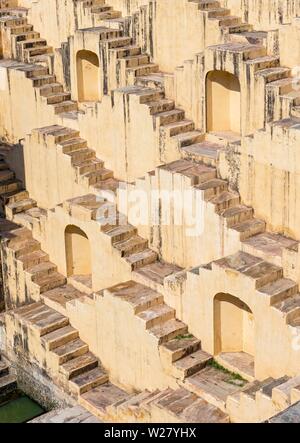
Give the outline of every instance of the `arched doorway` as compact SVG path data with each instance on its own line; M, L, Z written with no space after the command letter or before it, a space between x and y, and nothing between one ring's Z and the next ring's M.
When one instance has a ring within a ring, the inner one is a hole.
M243 302L239 299L229 294L225 294L221 293L216 295L214 299L214 355L220 363L228 369L241 375L248 380L253 380L255 376L255 320L251 309Z
M86 50L82 50L77 53L77 75L78 95L78 99L80 102L95 101L100 101L100 76L99 59L96 53Z
M75 276L91 276L92 272L91 261L91 254L90 243L88 238L86 234L78 227L74 225L68 225L65 231L65 242L67 275L68 277Z
M217 294L214 300L214 331L215 335L214 340L215 355L224 352L244 352L253 355L255 351L254 347L255 337L255 326L253 314L249 307L239 299L229 294Z
M241 131L241 102L240 93L241 91L239 79L234 75L225 71L212 71L207 74L206 81L206 127L207 132L232 132L239 135Z

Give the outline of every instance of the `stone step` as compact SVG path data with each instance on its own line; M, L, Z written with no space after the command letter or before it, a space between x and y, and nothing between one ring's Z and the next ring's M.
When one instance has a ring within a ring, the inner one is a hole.
M216 266L223 269L231 269L239 273L253 281L256 289L258 289L283 277L283 270L282 268L265 261L259 258L243 252L239 252L235 254L219 260L213 262L213 266Z
M226 27L236 25L240 25L241 20L240 17L232 16L224 16L222 15L218 17L211 17L208 19L212 20L216 20L218 23L220 27Z
M67 152L66 155L69 155L71 158L72 164L76 164L80 162L85 161L89 159L94 159L96 156L96 154L94 150L87 148L82 148L84 149L80 149L72 151Z
M71 379L91 370L98 366L98 359L91 353L89 352L81 356L75 358L60 366L59 370L67 379Z
M66 100L64 101L52 104L53 108L54 108L54 112L56 115L59 114L66 112L70 112L75 111L78 109L78 103L70 100Z
M196 186L211 179L215 179L217 174L216 169L203 164L197 164L191 161L183 159L182 160L178 160L159 167L158 166L158 171L162 170L167 171L172 174L179 174L189 178L191 181L191 185Z
M255 77L258 78L263 78L264 82L267 84L275 81L289 78L291 70L287 68L279 66L278 67L274 67L263 69L260 70L255 73Z
M25 199L10 203L6 206L6 214L9 219L12 219L14 215L20 213L37 206L37 202L35 200L28 198L29 199Z
M35 282L42 278L46 277L53 273L57 271L57 266L49 261L45 261L27 269L27 273L28 272L33 275L32 276L32 281Z
M252 207L248 207L243 205L239 205L232 208L227 209L220 213L220 214L226 221L227 227L230 228L242 222L247 221L253 218L254 211Z
M63 85L59 83L55 82L54 83L50 83L39 86L36 86L36 87L39 91L40 95L46 97L49 95L54 94L58 94L63 92Z
M10 179L0 183L0 195L5 194L12 192L16 192L22 189L23 187L22 181L14 179Z
M158 72L159 70L159 66L156 64L152 63L148 63L146 64L145 64L128 68L127 67L127 72L132 73L137 77L140 76L146 75L152 73Z
M199 185L196 186L196 189L203 191L203 196L206 201L209 201L214 198L227 191L228 191L228 186L229 186L227 181L216 178L212 179L204 182Z
M228 415L221 411L219 408L215 407L204 400L200 398L187 407L182 411L181 416L182 422L193 423L205 423L207 424L212 423L229 423L230 419Z
M231 33L226 36L226 41L236 43L240 43L244 44L248 43L256 45L262 45L267 46L268 32L261 31L257 31L247 30L246 31L235 33Z
M18 259L19 260L23 262L23 268L26 269L32 267L49 260L49 255L43 251L39 249L30 253L19 256Z
M45 292L65 284L66 282L66 277L61 274L57 272L51 272L51 274L45 275L35 278L35 282L40 288L40 292L41 294Z
M168 410L171 414L178 415L184 410L184 406L188 406L195 401L198 397L194 394L191 393L183 388L175 390L170 391L172 392L168 392L161 398L155 399L154 403L158 408ZM186 403L183 402L187 399L191 400Z
M187 132L181 133L172 137L175 141L176 140L180 148L183 148L190 145L197 144L197 143L202 141L203 139L203 135L204 134L199 131L190 131L192 132Z
M70 152L87 148L87 142L86 140L79 137L74 138L70 139L61 142L60 144L59 142L59 146L61 146L64 154L66 154Z
M161 291L164 283L164 279L172 275L182 271L182 269L175 265L169 263L165 263L158 261L138 269L132 273L132 275L135 281L150 288L155 291Z
M150 60L150 59L149 55L141 54L137 54L139 55L131 55L122 57L122 60L124 60L127 68L137 67L141 65L145 65L149 64Z
M102 167L103 168L93 171L82 174L82 177L87 180L89 185L91 186L99 182L103 182L103 181L108 179L113 178L113 171Z
M133 394L127 398L123 399L107 408L107 413L111 415L116 416L122 420L126 416L130 415L130 416L138 414L143 410L142 402L147 400L150 394L148 391L144 391L138 394Z
M266 56L266 50L263 46L257 45L246 44L232 43L225 43L227 44L222 44L208 47L208 49L214 52L219 59L226 57L240 57L242 61L247 62L247 61L257 59Z
M142 267L152 263L156 261L158 257L157 253L154 251L150 249L146 249L142 251L132 254L125 258L127 262L131 267L132 271Z
M21 316L29 312L31 312L37 309L38 308L44 307L45 308L44 304L41 302L33 302L20 307L19 307L14 310L14 315L19 316Z
M0 170L0 183L3 182L5 182L11 180L15 178L15 176L14 172L9 169L3 169L5 170Z
M168 341L185 334L189 331L187 325L176 319L172 319L165 322L161 324L155 326L149 329L150 334L154 336L158 340L158 344L162 344Z
M69 320L65 317L60 314L55 312L56 311L51 310L49 314L44 315L44 318L40 318L30 321L32 322L34 327L38 332L40 336L43 336L58 329L62 328L69 325Z
M97 387L83 394L80 398L79 403L92 413L98 417L103 419L106 415L106 411L108 407L125 399L130 396L123 390L112 384L108 382Z
M289 77L290 78L285 78L268 83L266 87L268 92L268 90L275 90L275 92L279 95L283 95L292 92L295 88L295 84L293 78Z
M15 34L15 43L17 43L23 41L34 40L40 38L40 33L33 30L29 30L31 31L26 31L22 33Z
M29 24L20 24L22 25L18 25L12 26L10 27L10 31L11 35L17 35L22 34L28 32L32 32L33 30L33 25Z
M120 253L121 257L127 257L132 254L141 252L146 249L147 249L148 245L148 240L144 239L141 237L136 235L130 238L120 242L114 243L114 248L116 248Z
M14 28L18 26L19 26L23 27L27 25L27 19L25 18L23 18L11 16L12 17L7 17L1 18L1 24L6 28Z
M297 294L299 290L298 285L293 281L289 279L283 278L278 280L260 288L259 293L263 295L267 299L270 306L274 305L287 299Z
M246 384L235 380L231 375L221 370L208 366L195 374L187 378L182 382L184 387L197 395L212 405L226 412L226 403L228 396L232 395L241 390L241 388Z
M110 38L106 39L106 42L104 42L108 45L109 49L122 48L126 46L128 46L132 44L132 40L130 37L122 36L124 37Z
M9 248L15 251L15 257L18 259L20 257L36 251L40 250L40 243L37 241L33 239L20 239L22 240L17 239L15 240L11 240L9 243Z
M63 345L79 338L79 334L78 330L74 329L72 326L68 325L52 332L41 337L41 341L47 350L51 351L52 350Z
M270 381L266 381L257 393L256 396L256 400L258 400L258 396L262 395L271 399L272 399L272 395L273 389L285 383L289 380L289 377L285 376L275 380L274 379Z
M119 47L121 48L112 49L112 51L116 52L117 56L117 58L122 58L130 56L139 55L141 54L141 47L133 45L127 45L129 46Z
M145 286L135 282L129 281L104 290L104 294L112 295L115 297L120 297L120 299L130 304L132 307L134 314L137 315L146 310L158 305L161 305L163 301L163 296Z
M52 353L56 358L59 365L64 365L62 364L66 363L71 360L86 354L88 353L89 349L88 345L84 342L81 339L77 338L62 345L53 349Z
M282 235L270 232L265 232L260 234L255 235L243 242L242 250L253 255L260 257L273 263L281 266L282 261L283 251L286 249L298 247L298 241L292 239Z
M102 169L103 169L104 163L103 161L98 159L99 158L95 158L77 163L73 163L73 166L77 169L79 174L81 175L86 174L92 172L98 171ZM106 179L102 181L98 181L94 184L100 183L98 182L103 183L103 181L110 180L110 178L106 178ZM111 174L107 174L108 177L111 177Z
M44 45L40 45L30 48L28 48L24 49L23 54L24 52L24 59L25 61L29 61L30 57L35 56L46 54L53 53L53 48L50 46Z
M182 380L196 373L205 367L208 363L212 361L212 356L204 351L203 350L199 350L178 360L174 362L173 366L175 370L173 374L176 374L176 378L180 378Z
M292 320L297 320L297 321L294 325L294 326L298 326L298 319L299 319L300 315L300 295L298 292L297 294L290 297L284 300L274 304L273 307L274 308L281 313L281 314L285 319L287 324L291 324Z
M64 284L48 291L43 293L41 297L45 304L63 315L66 315L66 305L67 303L85 296L85 294L79 291L70 284Z
M119 226L111 226L109 221L107 226L103 225L102 226L102 231L111 238L112 245L113 244L118 243L118 242L126 240L136 235L137 234L137 230L134 226L127 224L126 224Z
M46 97L47 104L50 105L57 105L66 102L71 102L71 94L67 92L52 92L54 93L49 93ZM55 108L55 111L57 111L57 108Z
M184 133L193 131L195 129L195 125L193 121L184 119L186 120L181 121L164 125L162 129L169 137L171 137Z
M196 395L190 392L185 389L181 388L170 393L159 400L154 402L157 408L167 411L169 415L175 417L175 422L188 423L229 423L229 417L219 409L209 404L204 400L200 398Z
M217 166L218 161L220 152L225 150L225 147L220 144L215 143L208 141L203 142L183 147L181 151L182 151L183 157L194 161L201 162L210 166Z
M45 39L41 38L34 38L32 39L17 41L17 46L21 48L21 50L34 48L39 47L47 46L47 42Z
M225 191L224 192L217 196L210 199L210 201L215 207L215 212L219 214L228 209L236 207L240 204L240 196L237 192L233 192Z
M249 32L253 29L252 25L251 25L247 23L237 23L235 24L227 24L226 26L222 26L221 28L223 32L223 33L230 34L237 34L245 32ZM261 42L256 43L254 42L252 43L258 46L263 46Z
M167 321L175 318L175 310L167 305L165 304L160 304L147 309L137 314L137 317L143 321L146 330L152 328L157 325L161 324Z
M169 341L160 346L161 351L166 357L169 363L171 364L201 349L201 341L197 339L197 338L190 334L184 335Z
M139 97L140 104L147 104L154 103L158 102L162 100L166 100L163 91L159 88L150 88L134 86L134 94Z
M273 402L275 405L279 410L283 410L287 408L291 405L291 393L292 389L300 385L300 376L299 376L292 378L287 381L279 386L274 387L272 390L272 398Z
M78 395L81 395L103 384L108 382L109 378L107 373L100 367L97 367L93 369L77 376L71 379L69 383L70 391Z
M174 110L175 104L173 100L170 100L165 98L160 100L155 101L151 101L147 102L147 106L148 106L150 111L150 115L152 115L156 116L157 114L166 112Z
M161 112L153 115L154 118L158 119L159 125L159 126L163 126L167 125L184 120L185 116L185 112L183 110L177 109L171 109L173 110Z
M254 218L251 218L251 219L238 223L232 226L231 225L231 229L237 231L239 235L240 239L241 243L242 242L255 235L265 232L266 228L266 224L265 221Z
M26 323L33 325L38 321L46 319L55 313L42 303L38 302L33 304L27 305L26 304L24 308L18 309L15 311L15 315L20 318L20 320L25 322ZM26 309L26 306L28 306L28 309Z
M33 85L33 87L37 87L39 88L43 86L48 85L49 88L51 84L52 85L56 83L55 80L55 76L49 74L47 75L36 76L31 78Z
M22 190L15 192L15 191L4 194L1 195L0 198L2 202L6 205L10 205L10 204L19 202L23 200L25 200L29 198L29 194L26 190Z

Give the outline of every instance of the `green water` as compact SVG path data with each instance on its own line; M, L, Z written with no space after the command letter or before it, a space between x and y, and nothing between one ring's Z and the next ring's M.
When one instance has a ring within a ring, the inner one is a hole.
M8 402L0 406L0 423L23 423L28 421L42 414L44 411L39 405L28 397L24 395L14 400Z

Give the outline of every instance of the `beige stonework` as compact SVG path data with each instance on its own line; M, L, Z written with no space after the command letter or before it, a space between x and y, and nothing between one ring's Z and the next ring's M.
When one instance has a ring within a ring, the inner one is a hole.
M2 280L0 307L6 306L0 326L0 351L14 364L20 361L32 375L45 374L71 407L78 404L101 420L111 422L175 422L226 423L266 421L299 401L300 365L300 256L299 158L300 101L299 62L300 28L300 2L287 0L109 0L64 0L6 0L0 2L0 217ZM0 361L0 377L10 377Z

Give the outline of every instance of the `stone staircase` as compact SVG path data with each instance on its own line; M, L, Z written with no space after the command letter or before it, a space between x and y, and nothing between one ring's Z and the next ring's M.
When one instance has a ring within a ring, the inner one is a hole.
M84 9L89 10L92 14L96 16L97 20L100 21L110 19L115 19L120 18L122 14L121 13L120 11L116 11L110 6L106 4L105 0L76 0L76 4L81 3Z
M104 290L101 295L106 298L106 296L115 297L130 305L135 316L140 320L146 333L152 336L160 350L160 354L164 367L168 373L179 380L183 380L201 370L212 360L212 356L208 354L201 349L201 343L198 339L188 332L188 326L175 318L175 310L164 303L162 295L146 286L140 284L133 281L129 281Z
M11 9L0 9L0 30L2 34L3 54L3 58L7 59L7 66L12 69L16 69L23 72L26 78L30 79L32 85L36 90L37 95L48 105L52 106L55 114L59 114L67 112L77 111L77 103L71 100L71 94L63 90L63 85L56 81L56 77L53 73L54 57L53 48L47 45L47 41L39 36L41 35L34 30L32 25L28 24L26 8L18 8ZM10 59L16 60L13 64Z
M209 404L204 400L184 389L168 389L161 391L158 390L153 392L145 391L135 395L126 395L118 388L108 383L85 394L81 397L80 402L85 408L91 411L100 418L104 416L108 417L109 421L113 421L137 423L145 422L146 423L216 423L228 423L229 419L227 415L215 407Z
M104 86L105 95L114 89L136 84L137 88L132 88L128 93L140 95L140 103L149 105L149 111L154 120L154 127L159 127L162 137L171 137L177 145L183 157L216 166L220 155L233 140L212 134L204 134L196 130L193 121L186 119L184 110L176 108L174 101L165 97L164 88L164 73L158 72L158 66L150 62L149 56L142 53L141 48L134 45L131 38L124 36L124 30L102 26L94 29L99 35L101 43L106 45L107 60L114 60L115 68L107 71L104 76L107 80ZM240 60L257 80L263 82L266 91L265 106L265 123L291 116L299 116L300 102L300 93L289 69L280 66L279 56L267 55L264 34L249 31L251 26L247 24L241 24L239 18L231 16L228 9L220 7L220 3L216 1L194 1L209 20L217 21L222 31L227 35L225 43L210 47L217 61L232 58ZM47 104L53 106L55 114L70 115L77 112L77 104L71 100L70 94L64 91L62 85L56 82L55 76L48 71L52 63L43 63L52 50L33 30L31 25L28 26L24 7L18 13L15 9L3 11L1 26L10 33L11 47L14 52L11 57L31 65L15 65L16 69L24 70L26 77L30 78L34 86ZM115 12L102 1L80 1L85 8L100 16L104 23L119 19L119 12ZM34 38L28 39L28 32L34 34ZM36 50L41 53L32 55Z
M259 257L241 251L233 255L217 260L205 266L208 269L218 268L231 270L250 279L255 289L259 293L260 297L264 297L267 301L268 305L273 309L286 325L293 327L298 329L300 324L300 297L298 284L291 280L284 278L284 273L282 267L276 265Z
M234 420L241 421L241 414L244 414L248 422L262 422L284 410L300 400L300 377L291 378L283 377L278 379L269 378L263 381L254 381L237 393L228 397L227 402L227 409ZM247 418L246 409L249 413Z
M63 386L67 392L76 397L108 381L108 377L97 358L90 352L87 344L80 340L78 331L69 324L69 319L43 303L39 302L30 304L14 310L13 315L16 320L34 330L35 333L40 339L41 344L47 352L51 353L50 357L53 361L53 367L57 372L57 382Z
M2 359L1 354L0 356L0 404L10 397L17 388L17 384L16 377L11 374L10 375L10 370L9 366L6 362L6 361Z
M220 372L206 366L212 358L201 350L199 340L189 334L186 325L176 320L174 310L163 303L161 294L151 290L151 286L163 283L164 264L156 261L156 255L153 255L153 262L145 263L139 253L130 254L136 246L136 230L130 225L125 230L110 226L106 233L114 240L113 245L119 249L121 255L132 264L133 275L147 276L148 282L147 287L131 281L106 290L102 294L108 293L120 298L131 305L134 313L144 325L145 331L153 336L160 347L164 363L175 378L193 393L203 398L216 407L226 412L226 398L240 389L225 380L220 381ZM65 278L57 273L56 267L49 260L48 256L40 248L40 244L32 238L31 232L25 228L21 228L6 220L2 220L1 230L5 237L8 230L14 231L8 240L8 246L14 253L16 259L22 261L25 270L38 290L45 305L38 303L30 306L37 309L37 319L41 310L41 325L46 324L45 334L54 332L51 325L52 320L62 322L61 330L69 325L64 314L67 302L87 296L66 284ZM260 283L259 290L275 302L274 307L288 316L289 320L298 322L298 296L290 302L284 302L292 295L296 293L297 284L283 278L283 270L254 256L251 260L253 269L245 264L245 272L255 277ZM211 198L216 189L222 192L227 192L226 183L217 179L213 168L203 165L198 165L184 160L171 166L171 170L192 176L195 184L203 188L207 198ZM68 363L69 354L88 354L86 346L80 342L75 332L70 344L61 343L56 358L63 365ZM90 212L92 220L103 201L97 201L94 194L73 199L65 203L69 212L73 206L77 207L83 207L85 215ZM92 403L89 410L93 411L93 400L97 404L101 391L99 387L83 398L83 404L86 408L88 401ZM249 221L249 213L253 218L253 211L246 211L247 215L243 215L241 220L231 213L229 226ZM7 204L7 212L14 216L22 216L22 212L16 212L15 202ZM56 137L65 136L66 132L60 128L55 127L52 136ZM27 202L23 216L35 208L34 202ZM85 357L80 357L78 362L86 362ZM128 240L135 237L134 242L128 245ZM170 265L166 265L168 270L174 271ZM89 364L92 359L90 354L87 358ZM201 173L206 180L201 183ZM67 367L72 372L72 362ZM29 204L33 203L33 208L27 209ZM219 211L225 207L216 205ZM291 245L283 242L281 247ZM235 204L239 201L234 194ZM243 238L250 238L243 232ZM78 381L86 380L84 375ZM27 305L20 312L26 311ZM131 256L138 258L135 262ZM29 197L23 192L23 197ZM236 213L243 214L243 210ZM65 378L69 379L68 372ZM237 260L231 260L235 264ZM156 269L156 274L152 271Z
M10 315L22 325L30 329L39 340L41 345L47 354L47 360L52 361L51 368L57 372L55 376L56 383L64 388L66 392L78 399L79 403L92 413L102 419L107 420L115 419L120 422L127 422L134 417L139 421L143 421L143 418L155 422L155 409L159 408L159 413L166 413L166 421L180 422L184 419L189 422L199 421L204 422L228 422L228 416L217 408L209 404L204 400L184 389L157 391L151 393L147 391L137 394L128 394L123 390L108 381L108 376L98 360L89 350L88 345L79 338L79 332L70 325L67 317L39 301L14 310ZM141 305L146 303L143 293L139 293Z
M61 152L70 159L70 164L75 171L78 183L82 182L85 186L90 187L95 194L99 194L101 190L106 191L111 191L114 195L121 182L114 178L113 171L106 169L102 160L97 158L95 150L91 149L87 146L87 141L80 137L79 131L57 125L52 126L36 129L32 131L32 136L39 142L47 141L56 145L58 151Z
M251 31L252 26L247 23L243 23L240 17L235 16L231 15L230 9L221 7L220 3L219 1L211 0L206 1L200 0L187 0L192 3L196 3L198 6L198 10L202 12L207 20L216 22L219 27L224 35L229 34L239 34L245 32Z

